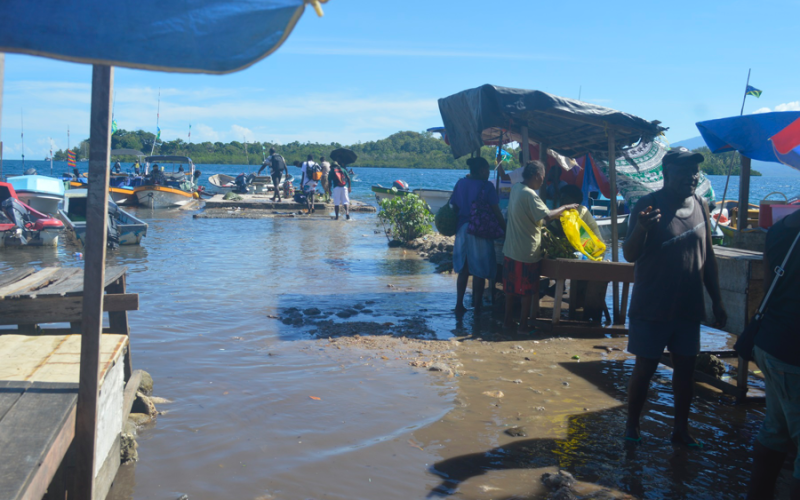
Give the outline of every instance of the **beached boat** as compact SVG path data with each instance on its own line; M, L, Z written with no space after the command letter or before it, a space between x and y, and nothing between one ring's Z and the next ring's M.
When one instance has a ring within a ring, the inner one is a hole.
M264 193L275 190L270 176L254 176L250 182L250 184L254 193ZM287 176L282 177L281 185L281 189L285 189L286 183L291 184L295 178L290 174Z
M46 214L36 210L20 200L14 188L10 183L0 182L0 247L31 246L57 246L58 236L65 230L62 222Z
M65 189L62 181L56 178L40 175L24 175L7 178L8 183L12 185L19 200L33 209L40 212L53 215L57 214L59 206L63 202Z
M400 189L396 186L390 187L384 187L379 184L378 185L372 186L371 189L375 194L376 200L380 205L380 202L387 199L391 199L398 196L406 196L413 193L408 189L406 184L405 189Z
M115 203L122 206L138 204L138 200L134 191L135 188L145 184L145 179L140 173L131 169L127 172L117 172L111 171L109 179L109 198ZM115 149L110 152L110 158L125 156L135 156L141 165L145 156L141 151L130 149Z
M138 245L146 234L148 225L143 221L120 208L113 201L109 201L109 206L108 210L110 222L113 218L113 224L109 223L108 235L109 245ZM66 192L64 203L64 208L59 211L59 217L73 237L82 244L85 244L86 222L86 211L87 189L76 189Z
M211 191L218 194L225 194L232 191L236 188L235 181L235 177L223 174L216 174L209 176L208 181L212 187Z
M442 207L448 203L452 195L452 190L426 189L416 189L412 192L417 195L425 201L428 205L430 212L435 215Z
M167 155L163 156L150 156L145 158L146 164L172 164L174 169L176 164L188 164L189 172L184 172L181 168L169 174L164 174L160 176L150 175L146 182L152 183L134 188L138 203L143 206L150 208L167 208L184 206L196 197L197 186L195 182L195 168L191 159L184 156L176 156Z

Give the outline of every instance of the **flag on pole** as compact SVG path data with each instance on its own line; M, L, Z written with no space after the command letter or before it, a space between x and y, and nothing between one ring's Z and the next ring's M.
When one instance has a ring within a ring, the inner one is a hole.
M111 130L112 136L118 129L117 122L114 120L112 120L111 126Z
M191 137L191 123L189 126L188 138L190 139Z
M76 167L76 159L74 151L68 149L66 152L67 156L67 162L69 167L74 168Z
M157 126L157 134L155 140L155 141L159 141L161 138L161 132L160 127Z
M747 84L745 96L753 96L757 98L760 98L762 91L752 86L748 85Z

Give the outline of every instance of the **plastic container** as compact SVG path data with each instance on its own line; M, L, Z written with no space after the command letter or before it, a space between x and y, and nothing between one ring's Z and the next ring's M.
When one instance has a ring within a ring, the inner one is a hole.
M759 205L758 224L761 228L767 229L773 225L776 221L773 216L773 207L780 205L785 205L788 201L786 195L780 192L772 192L765 196L761 201ZM768 200L769 197L776 194L783 196L785 200Z

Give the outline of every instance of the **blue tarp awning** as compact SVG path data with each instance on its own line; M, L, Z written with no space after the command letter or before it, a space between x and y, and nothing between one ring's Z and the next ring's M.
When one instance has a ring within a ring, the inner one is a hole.
M154 70L196 73L227 73L243 69L269 55L283 43L304 11L305 0L141 0L128 2L87 0L2 0L0 4L0 52L30 54L75 62Z
M800 169L800 163L795 162L791 157L777 153L772 142L771 138L800 118L800 110L789 112L774 112L724 118L699 122L696 125L712 153L723 153L737 150L744 156L754 160L781 163Z

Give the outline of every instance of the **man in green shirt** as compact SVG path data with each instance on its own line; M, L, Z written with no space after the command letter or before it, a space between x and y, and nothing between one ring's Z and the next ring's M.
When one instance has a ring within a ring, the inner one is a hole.
M528 319L534 294L538 291L539 279L539 265L542 258L541 245L541 233L543 225L550 220L559 218L564 210L578 208L575 204L563 206L550 212L536 192L544 183L545 167L540 161L531 161L524 167L523 181L512 186L508 208L507 228L503 250L504 258L503 282L506 295L505 326L510 328L514 325L512 317L515 298L521 298L521 311L518 332L528 333Z

